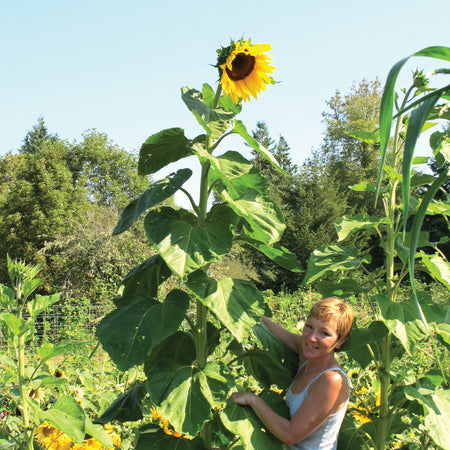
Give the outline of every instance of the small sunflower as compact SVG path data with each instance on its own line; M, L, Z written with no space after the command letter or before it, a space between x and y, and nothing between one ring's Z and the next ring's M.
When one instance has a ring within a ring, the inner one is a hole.
M112 441L114 446L118 448L121 448L121 438L119 434L118 434L116 430L113 426L109 424L105 424L104 427L104 428L110 437Z
M45 422L36 428L35 432L35 436L39 444L46 449L51 450L67 450L71 449L72 440L65 434L59 430Z
M276 69L270 65L272 58L264 53L271 49L270 44L257 44L253 45L248 41L242 40L218 51L219 56L217 65L220 75L220 84L225 95L229 94L234 103L238 103L241 97L246 102L252 96L256 99L261 90L266 90L266 84L273 84L274 80L269 75Z

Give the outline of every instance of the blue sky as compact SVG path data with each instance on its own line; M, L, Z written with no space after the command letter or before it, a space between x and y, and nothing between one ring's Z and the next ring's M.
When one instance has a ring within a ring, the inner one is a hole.
M218 75L215 68L216 49L229 43L229 39L251 38L254 43L272 44L273 64L277 69L273 77L281 83L270 87L258 100L246 103L240 116L249 130L254 129L258 120L265 120L273 137L283 135L290 144L292 160L299 165L321 142L323 129L321 113L326 109L326 102L337 89L345 93L354 82L379 77L383 83L390 68L400 59L430 45L450 45L448 22L450 4L449 0L434 0L428 3L416 0L340 1L323 0L305 1L230 0L226 1L88 0L0 1L0 52L3 64L0 73L0 154L19 148L26 133L42 115L50 132L70 141L81 141L83 131L94 128L107 134L114 143L130 151L138 149L148 136L163 129L178 126L184 128L190 138L202 132L180 98L180 88L186 85L199 89L205 81L215 87ZM414 67L436 67L435 62L417 58L403 70L405 83ZM233 142L230 149L239 150L240 142Z

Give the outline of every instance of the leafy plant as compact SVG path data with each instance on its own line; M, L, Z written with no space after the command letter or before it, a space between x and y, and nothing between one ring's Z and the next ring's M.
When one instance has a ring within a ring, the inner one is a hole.
M218 67L221 81L215 93L208 84L204 84L201 91L188 87L182 89L182 99L206 133L192 138L186 137L182 128L169 128L150 136L141 147L138 168L140 175L150 175L170 164L189 156L197 156L201 169L198 204L182 185L193 175L191 169L184 168L153 184L141 195L126 207L114 231L115 235L123 232L145 212L144 227L148 238L157 253L129 272L124 279L121 294L115 301L116 309L101 321L96 335L119 369L126 370L134 365L144 364L147 379L145 384L149 399L154 406L154 416L163 419L171 428L147 424L140 428L136 448L243 448L281 448L282 444L267 433L262 432L256 415L227 402L228 395L238 388L235 365L244 363L250 372L265 380L264 362L270 361L286 375L288 371L280 360L272 360L262 351L247 351L244 345L265 309L263 296L251 282L229 277L211 278L207 269L230 252L235 242L245 243L254 247L279 264L292 270L300 270L294 255L276 244L285 226L281 211L268 194L268 182L252 164L238 152L229 151L217 156L219 146L229 135L238 134L280 172L278 163L269 151L253 139L242 122L235 118L241 111L240 98L247 100L273 81L268 75L273 69L264 53L270 46L240 41L218 51ZM179 190L186 194L192 204L192 211L160 205ZM132 391L116 401L116 408L123 408L115 417L128 421L124 403L132 410L141 399ZM179 283L161 300L161 285L172 276L179 278ZM267 400L275 407L279 403L280 395L272 393ZM212 191L222 200L209 207ZM223 80L228 93L222 95ZM239 83L246 79L249 84Z
M36 428L45 422L65 433L71 441L82 442L87 432L105 446L112 447L112 442L99 425L93 425L75 399L68 395L52 396L51 402L47 400L43 409L42 394L43 389L60 388L66 380L57 373L50 373L47 369L46 363L53 358L76 349L76 342L61 342L54 345L48 344L35 349L28 345L35 331L35 321L39 314L59 300L61 294L54 294L46 296L36 295L32 299L32 294L45 279L37 277L44 265L28 265L20 261L13 261L8 257L8 271L12 287L0 285L0 301L1 307L0 320L1 330L12 352L1 356L2 366L7 367L1 389L1 400L4 407L2 414L2 431L0 435L0 447L5 448L33 449L33 439Z
M437 74L450 74L450 69L437 69L427 76L418 71L414 73L412 86L400 94L395 93L396 78L409 57L395 64L388 75L382 98L379 130L373 133L355 132L349 135L380 148L381 154L377 185L361 183L351 189L374 193L383 200L384 216L376 217L360 214L353 217L344 216L335 224L339 241L343 241L361 229L378 236L380 246L384 251L384 279L374 277L367 267L371 257L363 256L353 246L333 245L317 249L311 256L304 283L309 284L343 271L345 275L335 289L339 290L344 282L351 293L362 289L349 275L353 269L360 268L373 280L372 300L378 306L375 319L366 327L353 330L346 348L347 353L363 368L374 367L380 396L375 404L365 408L367 421L359 427L345 421L339 447L363 446L379 450L384 449L393 435L398 435L418 424L402 420L414 410L425 417L424 422L427 432L437 446L450 448L445 422L450 406L448 367L443 366L440 347L449 348L449 304L439 304L424 292L416 290L415 273L417 268L426 272L435 280L450 288L450 264L439 250L439 243L430 242L427 234L420 231L425 214L438 214L449 215L448 200L443 202L433 200L440 187L449 180L448 163L450 159L448 133L437 131L431 135L430 143L434 156L443 169L435 176L418 173L413 169L414 165L426 162L427 158L414 158L416 143L422 131L449 120L450 84L436 89L430 85L430 78ZM415 349L426 351L421 344L427 339L431 342L434 365L426 374L411 370L403 374L396 369L395 361L402 356L410 357ZM428 47L411 56L421 56L450 61L450 47ZM405 300L398 293L407 280L409 274L412 296ZM426 191L422 198L417 196L419 191ZM392 122L395 129L391 138Z

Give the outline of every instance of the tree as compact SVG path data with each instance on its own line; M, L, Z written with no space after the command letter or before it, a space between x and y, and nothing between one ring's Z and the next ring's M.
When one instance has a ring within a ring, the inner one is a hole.
M52 266L52 262L61 261L60 251L67 248L56 243L66 242L89 224L95 228L100 226L111 235L113 222L105 219L120 212L129 200L148 185L150 178L138 176L136 172L137 161L135 156L113 144L106 135L93 130L86 132L81 142L70 143L48 133L42 118L27 134L23 145L17 154L9 153L0 159L0 260L6 260L6 255L35 263L47 260L47 270L50 274L54 270L62 276L48 278L48 284L55 283L60 285L66 279L61 274L62 267ZM120 256L131 265L133 261L129 249ZM88 257L86 248L79 252L80 267L85 263L81 260ZM79 277L78 291L83 290L84 277ZM80 241L87 245L91 241L87 238ZM0 280L5 280L6 274L2 272ZM71 264L78 264L72 257Z

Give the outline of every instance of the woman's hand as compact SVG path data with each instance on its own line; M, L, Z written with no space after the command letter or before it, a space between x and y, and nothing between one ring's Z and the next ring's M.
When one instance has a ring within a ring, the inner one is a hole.
M234 392L230 397L231 400L235 403L241 406L251 406L251 404L253 397L257 397L253 394L249 392Z

